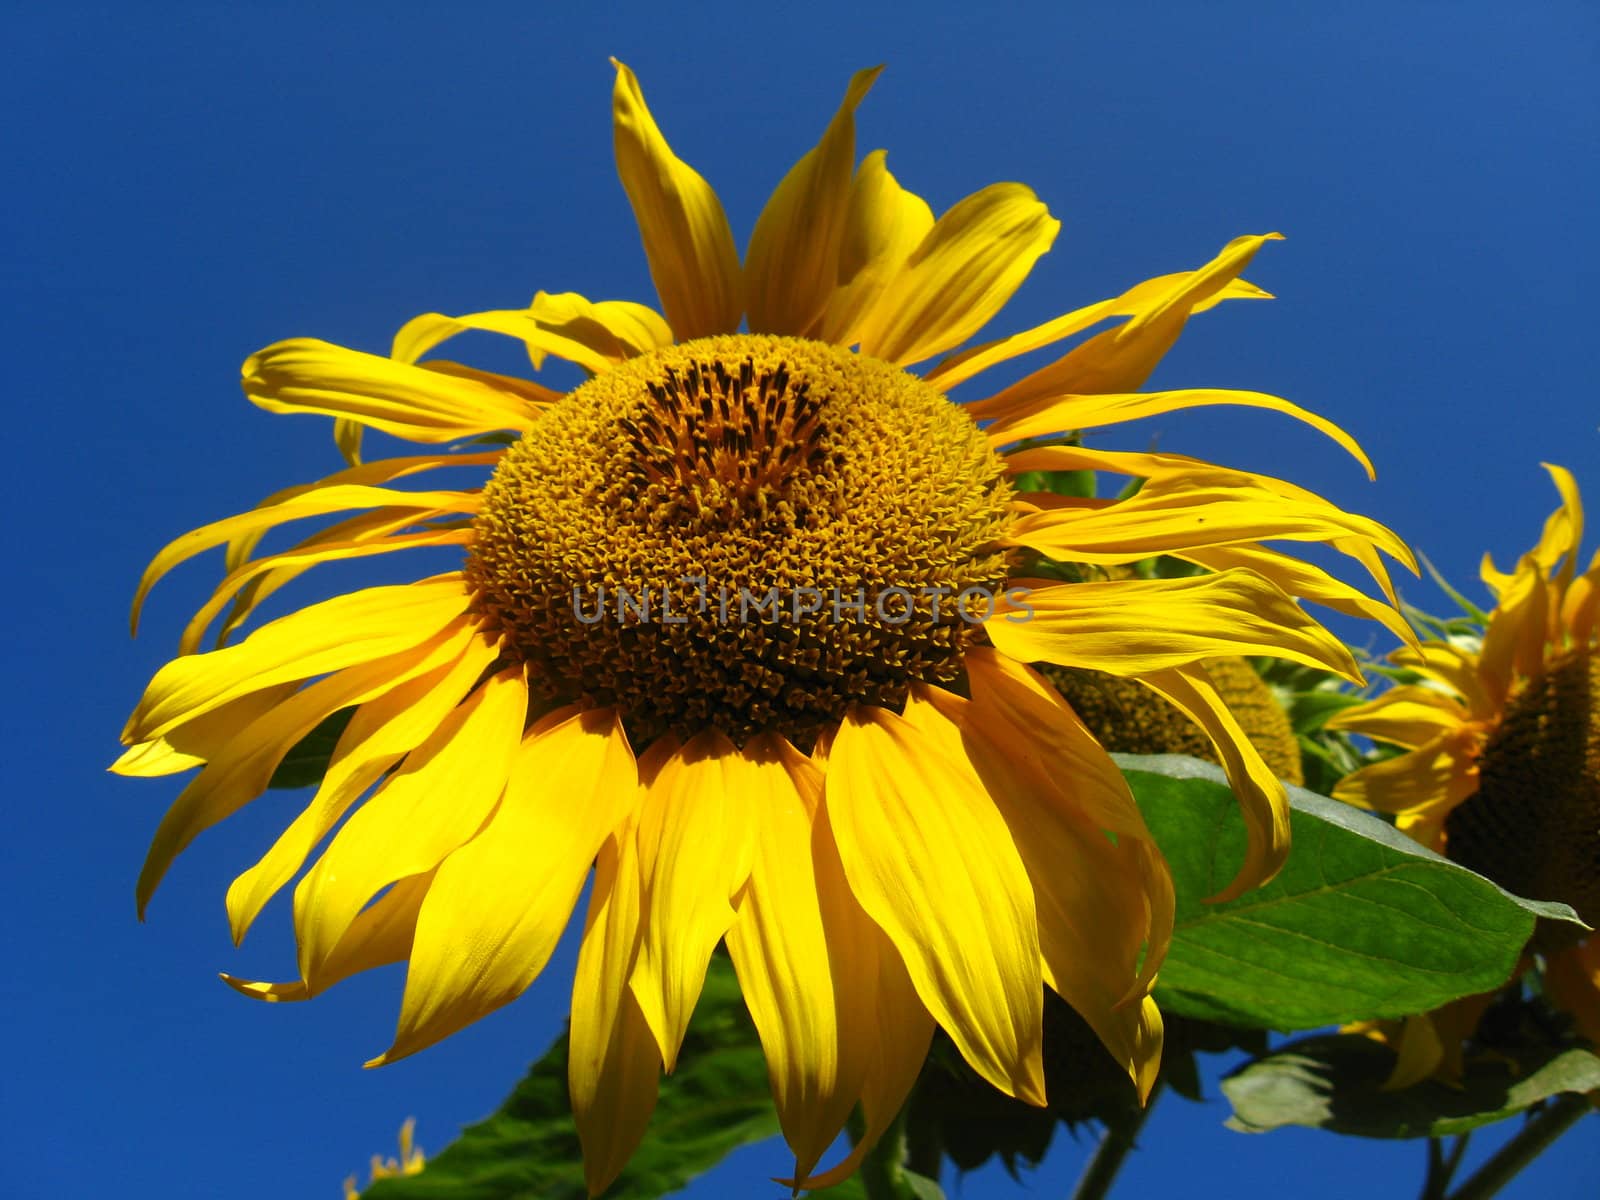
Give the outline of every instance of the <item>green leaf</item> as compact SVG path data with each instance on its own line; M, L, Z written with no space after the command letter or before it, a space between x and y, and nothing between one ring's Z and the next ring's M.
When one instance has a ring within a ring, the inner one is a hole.
M1054 471L1030 471L1019 473L1012 481L1013 490L1021 493L1036 492L1048 492L1063 496L1077 498L1094 498L1096 494L1096 477L1094 471L1082 470L1058 470Z
M294 746L275 771L269 783L270 788L292 789L314 785L321 781L339 739L356 711L353 707L335 712L321 722L304 738Z
M778 1133L763 1056L727 959L714 956L675 1073L662 1079L659 1098L646 1139L606 1196L607 1200L651 1200L678 1190L738 1148ZM429 1160L421 1175L377 1181L361 1193L364 1200L586 1200L580 1146L570 1113L567 1086L567 1039L562 1035L493 1116L466 1129L458 1139Z
M1187 1016L1250 1027L1296 1030L1427 1011L1459 997L1493 990L1509 978L1538 918L1580 923L1568 906L1523 900L1412 842L1387 823L1349 806L1291 786L1293 850L1283 871L1271 883L1227 904L1203 903L1227 884L1244 858L1245 830L1238 806L1218 767L1188 757L1115 755L1171 868L1177 893L1176 927L1156 998L1165 1008Z
M1305 1038L1245 1066L1222 1081L1222 1089L1234 1108L1228 1127L1245 1132L1262 1132L1287 1125L1301 1125L1351 1135L1379 1138L1439 1137L1458 1134L1503 1119L1562 1092L1587 1092L1600 1087L1600 1058L1584 1049L1546 1046L1469 1062L1459 1089L1430 1080L1400 1091L1384 1091L1382 1085L1395 1065L1395 1053L1370 1039L1353 1033Z

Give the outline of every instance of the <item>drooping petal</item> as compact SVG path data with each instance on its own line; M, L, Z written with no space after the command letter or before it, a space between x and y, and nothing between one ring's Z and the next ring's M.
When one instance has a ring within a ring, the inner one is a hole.
M1154 555L1269 540L1334 542L1347 537L1380 546L1402 562L1410 560L1410 551L1394 533L1375 521L1350 513L1314 496L1284 496L1246 477L1224 472L1196 473L1153 480L1132 497L1102 508L1064 508L1023 516L1008 533L1009 543L1027 546L1057 560L1108 564L1133 562Z
M376 1062L388 1062L418 1051L515 999L541 972L561 937L598 850L632 805L637 788L633 756L618 718L609 710L557 711L531 729L512 765L501 803L485 829L442 862L419 917L394 1044Z
M975 1069L999 1089L1030 1103L1044 1103L1041 1045L1041 983L1038 928L1032 888L1009 829L967 762L948 759L918 730L888 711L864 706L845 718L834 741L827 769L826 807L852 893L898 949L921 999Z
M161 776L199 766L216 757L239 731L252 725L296 690L296 683L287 683L243 696L169 731L168 735L136 743L108 769L116 773L133 776Z
M698 735L664 763L645 787L637 829L639 862L647 915L630 987L657 1040L667 1071L671 1071L703 982L711 953L735 919L734 899L749 878L753 853L754 815L751 798L762 789L761 772L717 732Z
M1266 241L1282 239L1278 233L1234 239L1210 264L1174 280L1166 289L1148 289L1126 322L1091 338L1060 359L1018 381L988 401L980 415L1003 418L1008 410L1044 396L1078 395L1133 392L1142 387L1162 357L1177 340L1190 314L1204 302L1214 300L1242 271Z
M827 943L839 1004L839 1089L859 1094L863 1129L852 1150L842 1161L818 1175L778 1180L785 1185L818 1189L832 1186L851 1176L899 1114L927 1058L935 1022L919 998L898 949L860 907L849 887L825 806L818 810L812 833L812 854Z
M492 311L453 317L435 313L424 314L408 322L394 336L391 354L397 361L413 363L445 341L468 331L490 332L522 340L534 370L541 369L549 355L574 363L590 373L599 373L628 358L671 344L672 332L660 315L648 306L627 301L591 301L577 293L550 293L539 291L526 309ZM547 406L561 399L561 394L533 383L518 380L524 390ZM423 365L428 369L464 374L467 370L451 363L431 362Z
M1283 866L1290 848L1289 807L1285 788L1259 754L1201 666L1197 664L1143 675L1140 680L1209 734L1241 809L1247 833L1246 859L1229 885L1211 899L1218 902L1230 900L1270 880Z
M758 767L752 774L758 790L750 796L754 819L754 851L749 885L725 941L763 1048L781 1128L796 1157L796 1175L807 1176L840 1131L860 1093L860 1078L841 1080L841 1025L850 1022L844 1006L851 1000L851 985L836 978L843 955L833 953L824 924L818 872L811 849L813 820L821 796L822 774L784 740L769 734L749 742L741 753Z
M530 317L542 327L588 347L611 362L616 363L673 344L673 333L665 320L650 306L628 301L591 301L577 293L541 293L535 295L529 309ZM543 365L536 359L534 366Z
M523 343L532 363L537 367L551 354L593 373L603 372L614 364L608 356L582 341L553 331L532 308L487 311L453 316L439 313L422 314L407 322L394 336L392 351L393 361L412 363L447 340L467 331L489 332L513 338Z
M241 994L268 1002L301 1002L357 973L406 960L410 954L417 915L435 874L431 870L399 881L358 915L309 983L305 979L279 983L248 980L223 973L222 979Z
M843 101L820 141L785 175L758 218L745 255L744 290L749 330L754 333L806 335L822 312L837 283L841 241L845 232L855 154L854 112L882 70L881 66L857 72L851 79Z
M1098 395L1047 395L1007 407L985 431L992 444L999 446L1049 434L1096 428L1195 407L1231 405L1264 409L1284 413L1320 431L1341 446L1361 464L1371 478L1376 472L1359 443L1339 426L1280 397L1258 392L1214 389L1187 389L1144 393L1139 392Z
M646 105L638 80L629 68L613 59L617 74L613 97L614 142L618 171L635 216L651 272L667 320L679 341L734 331L738 327L743 306L738 253L725 215L714 190L698 173L674 155Z
M867 156L857 170L852 183L838 266L838 285L831 296L814 336L836 345L853 345L863 316L876 305L881 294L935 223L932 211L922 198L902 188L886 167L886 152L878 149Z
M431 639L384 658L350 666L289 696L250 724L239 729L170 807L157 829L135 888L140 918L172 861L202 832L225 819L265 792L275 770L289 751L330 715L381 695L438 661L438 644Z
M1586 940L1547 957L1544 981L1552 1000L1565 1011L1573 1016L1580 1034L1596 1044L1600 1044L1600 935L1590 935Z
M235 878L225 898L234 942L240 943L263 906L301 867L307 856L357 799L401 759L431 736L494 661L499 649L474 623L464 621L457 634L440 639L433 654L420 665L428 667L359 707L339 739L315 795L256 864Z
M1054 240L1060 226L1031 190L1017 183L994 184L960 201L938 219L862 319L859 331L860 352L900 365L918 362L957 346L978 331L1007 302Z
M429 871L477 832L504 790L512 757L520 741L527 704L527 686L520 666L495 674L442 721L436 730L350 819L295 889L294 912L302 978L313 978L364 905L384 887L406 876Z
M352 509L388 507L415 509L417 520L445 513L471 513L477 510L478 496L454 491L408 492L373 487L340 485L309 491L278 503L262 507L197 528L173 540L154 557L141 578L131 609L131 630L136 633L142 605L151 588L174 567L216 546L290 522Z
M248 584L274 572L290 572L297 575L317 564L379 555L404 550L470 544L474 535L469 528L431 530L365 540L327 542L274 555L245 564L225 578L186 626L180 638L179 654L197 653L211 623ZM414 514L396 520L396 524L409 525L416 521Z
M259 628L240 644L208 653L175 658L159 670L130 717L123 734L124 745L159 737L237 698L287 682L305 679L402 652L427 641L466 610L468 597L458 574L409 585L377 587L339 596L288 615Z
M1122 826L1143 826L1126 785L1110 760L1064 704L1053 706L1034 700L1020 675L1011 678L996 655L986 663L987 685L980 691L975 670L971 702L937 688L915 688L905 718L933 739L947 755L966 755L1007 822L1032 882L1037 905L1044 980L1083 1016L1136 1084L1153 1077L1159 1064L1140 1057L1151 1048L1143 1029L1141 1002L1159 968L1173 924L1173 891L1165 865L1152 843L1123 833L1114 843L1076 805L1073 764L1097 753L1104 765L1088 783L1105 788L1112 773L1122 785L1116 800ZM1031 742L1037 726L1016 727L1012 717L1019 703L1034 715L1052 721L1051 742L1077 741L1072 757L1055 762ZM1143 971L1138 961L1148 939Z
M637 958L643 905L632 821L627 821L600 848L574 983L569 1038L569 1094L583 1154L583 1167L590 1196L599 1196L619 1174L642 1139L656 1102L662 1060L656 1042L628 984Z
M1019 662L1045 662L1121 675L1140 675L1209 658L1242 655L1269 655L1321 667L1361 683L1361 675L1347 648L1270 583L1249 571L1233 570L1208 575L1169 580L1125 580L1066 584L1034 590L1018 601L1013 592L997 601L995 613L983 625L996 649Z
M256 509L270 508L287 500L329 487L345 485L376 486L428 470L446 467L493 466L504 454L503 447L486 452L471 454L457 454L446 451L424 455L389 458L352 466L308 484L294 485L271 494L256 505ZM384 524L409 509L403 503L395 510L380 509L359 514L321 530L312 537L330 540L358 537L372 526ZM252 530L237 534L228 540L224 566L231 573L247 561L266 530ZM469 498L467 511L476 511L476 493L463 491ZM298 544L303 546L314 540L309 538Z
M1394 604L1374 599L1314 564L1259 545L1241 543L1224 547L1205 547L1176 552L1174 556L1218 572L1238 568L1250 570L1271 582L1286 594L1319 604L1353 617L1378 621L1408 645L1419 645L1416 633Z
M512 390L515 380L498 387L466 369L444 370L357 351L316 339L298 338L275 343L248 357L241 371L244 393L258 406L274 413L308 412L342 418L416 442L437 443L500 430L527 431L537 423L540 409L520 390Z

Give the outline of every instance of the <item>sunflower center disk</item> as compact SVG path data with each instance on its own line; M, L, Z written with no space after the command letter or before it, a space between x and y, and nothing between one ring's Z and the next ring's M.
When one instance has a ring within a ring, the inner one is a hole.
M1568 903L1591 925L1600 920L1600 703L1600 658L1583 651L1556 663L1514 700L1481 755L1479 791L1452 812L1446 826L1448 856L1519 895ZM1552 925L1543 935L1560 932Z
M901 706L913 681L951 682L992 601L1003 593L1007 559L995 544L1009 520L1009 494L1000 463L973 422L935 388L889 365L821 342L736 334L690 342L634 358L580 386L507 453L485 490L467 575L479 610L498 625L507 654L524 659L552 702L584 701L617 707L637 745L668 731L684 737L715 728L737 742L772 729L805 748L853 703Z

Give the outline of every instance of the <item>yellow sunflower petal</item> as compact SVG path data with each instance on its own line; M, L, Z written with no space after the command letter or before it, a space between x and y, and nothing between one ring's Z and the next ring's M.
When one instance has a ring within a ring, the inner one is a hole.
M1060 226L1029 188L1015 183L994 184L962 200L940 217L863 317L859 331L860 352L900 365L917 362L955 347L978 331L1010 298L1054 240Z
M1328 719L1324 727L1331 731L1347 730L1412 750L1435 740L1441 735L1462 728L1470 718L1464 706L1454 697L1435 688L1418 685L1395 686L1372 701L1345 709Z
M1362 677L1347 648L1270 583L1249 571L1231 570L1214 574L1171 580L1124 580L1067 584L1030 591L1022 601L1002 597L984 627L996 649L1019 662L1045 662L1121 675L1139 675L1219 656L1270 655L1327 669L1359 683Z
M754 853L749 886L725 941L764 1050L780 1125L796 1157L796 1175L807 1176L840 1132L859 1095L860 1082L840 1087L841 1030L850 989L836 986L845 956L829 943L824 925L819 880L811 849L813 819L821 795L821 773L781 738L767 735L750 741L741 753L758 767L752 774L759 791L749 797L755 813Z
M1563 502L1546 520L1538 543L1529 554L1547 576L1565 559L1558 583L1563 587L1570 582L1576 568L1576 550L1581 542L1583 530L1583 512L1580 493L1575 479L1567 469L1550 463L1542 463L1543 468L1551 475ZM1484 554L1480 575L1497 597L1511 581L1516 572L1508 575L1497 570L1490 555Z
M1477 675L1488 701L1498 708L1504 705L1517 676L1529 677L1542 672L1551 606L1545 568L1530 554L1524 558L1509 583L1501 592L1485 632L1477 664Z
M377 486L427 470L456 466L460 467L495 465L504 454L503 448L476 454L455 454L445 451L425 455L390 458L352 466L308 484L302 484L279 490L261 501L254 508L265 509L311 492L338 485ZM363 513L320 531L316 536L336 540L342 536L354 537L367 526L362 522L380 523L393 519L397 512ZM231 572L248 560L265 531L258 530L237 535L229 539L225 560L225 570Z
M1189 288L1198 272L1182 272L1148 279L1116 297L1069 312L1033 328L962 351L938 362L924 377L940 390L949 390L993 366L1073 336L1108 318L1137 316L1168 295ZM1227 299L1271 299L1271 294L1244 280L1234 279L1193 305L1191 313L1203 312ZM1007 405L994 397L968 405L975 417L994 417ZM1042 373L1036 372L1028 378L1037 380ZM1065 389L1050 389L1057 394Z
M673 344L673 332L662 316L649 306L627 301L591 301L577 293L548 293L541 291L535 295L529 309L530 318L542 327L589 348L613 363ZM541 356L533 362L536 368L542 365Z
M667 1070L671 1071L703 982L711 953L735 919L734 899L750 877L755 817L753 798L767 786L762 772L713 731L693 739L667 761L645 787L637 829L640 868L647 913L638 958L629 984L658 1042Z
M852 1175L899 1114L927 1058L935 1023L919 998L900 955L884 932L861 909L849 888L825 806L817 814L812 837L813 856L829 954L835 963L834 978L842 999L838 1010L840 1035L839 1088L859 1095L863 1129L852 1150L842 1161L817 1175L778 1180L788 1186L818 1189L833 1186Z
M632 823L627 822L600 848L574 983L569 1038L569 1094L583 1154L583 1167L590 1196L599 1196L621 1171L643 1137L656 1101L662 1062L657 1044L627 982L637 959L643 903Z
M128 721L122 738L125 745L158 737L237 698L287 682L309 678L404 651L427 641L463 612L468 599L459 575L408 585L372 588L332 598L264 625L239 644L205 654L184 656L171 661L158 671Z
M289 522L356 508L396 507L416 509L418 519L443 513L475 512L479 498L466 493L442 491L413 493L366 486L335 486L307 492L264 508L259 508L203 526L178 537L158 552L144 572L132 603L130 624L136 634L142 605L151 588L177 565L226 542Z
M651 272L667 320L679 341L734 331L739 325L743 305L738 254L725 214L713 188L697 173L674 155L646 105L638 80L629 68L613 59L617 74L613 97L614 142L618 171L635 216Z
M531 729L513 764L501 803L485 829L441 863L418 920L394 1044L376 1062L390 1062L420 1050L515 999L542 971L564 930L599 847L621 820L636 791L634 760L618 719L607 709L573 713L560 709Z
M358 915L318 971L312 988L304 979L278 983L248 980L224 973L221 978L242 995L268 1002L300 1002L358 973L405 960L410 952L418 912L435 875L431 870L399 881Z
M1242 811L1247 833L1246 859L1228 887L1209 900L1217 902L1230 900L1270 880L1283 866L1290 848L1289 807L1285 788L1263 760L1199 664L1142 675L1141 681L1204 729L1211 738Z
M1170 391L1097 395L1050 395L1012 405L985 431L991 442L997 446L1049 434L1096 428L1195 407L1230 405L1265 409L1286 414L1318 430L1341 446L1360 463L1372 479L1376 472L1359 443L1339 426L1280 397L1258 392L1214 389L1187 389Z
M1031 744L1034 727L1016 727L1010 705L990 702L994 692L978 687L976 674L971 702L936 688L917 689L906 707L906 719L934 739L947 756L966 755L1004 817L1025 864L1036 897L1044 980L1083 1016L1137 1085L1153 1079L1160 1062L1141 1057L1153 1048L1145 1032L1142 1002L1161 963L1173 924L1173 891L1165 865L1152 843L1124 835L1113 843L1075 804L1076 780L1068 762L1052 761ZM1121 818L1122 825L1142 824L1124 781L1119 804L1130 812ZM1109 758L1079 726L1084 741L1079 754L1094 750L1114 770ZM1008 681L992 660L988 670L1006 690ZM1138 961L1148 939L1150 948L1141 971ZM1060 741L1072 726L1052 731Z
M426 313L412 319L397 331L392 344L392 360L398 363L413 363L445 341L469 331L494 333L522 341L536 369L549 354L568 361L592 373L603 372L613 365L613 359L580 339L554 331L533 309L495 310L454 316L438 313ZM423 364L418 370L428 370L433 364Z
M109 770L122 775L153 776L170 774L203 764L215 757L239 731L254 724L296 690L296 683L287 683L242 696L172 730L166 736L135 743Z
M838 268L838 286L830 297L814 337L838 345L854 345L862 316L870 311L909 256L934 225L934 215L924 199L902 188L886 166L886 151L876 149L863 160L852 181Z
M1131 498L1100 508L1065 508L1023 516L1008 533L1007 540L1060 560L1107 564L1126 563L1161 554L1266 540L1333 542L1349 536L1379 546L1404 562L1411 552L1395 534L1375 521L1344 511L1321 499L1283 496L1252 481L1226 473L1214 475L1198 472L1186 476L1153 480Z
M1391 654L1390 659L1395 665L1416 670L1425 677L1443 684L1453 690L1466 704L1474 717L1485 718L1498 713L1498 705L1487 693L1477 671L1477 654L1456 645L1429 641L1415 647L1403 647Z
M301 338L276 343L247 358L242 369L243 391L258 406L275 413L307 412L343 418L413 441L433 443L502 430L527 431L539 420L539 410L525 398L466 373L443 371L356 351L315 339Z
M826 800L831 825L852 893L899 951L922 1000L977 1072L1002 1091L1036 1105L1045 1102L1041 1047L1041 982L1037 919L1031 883L1006 823L966 762L948 759L918 730L887 710L867 707L845 718L834 741L828 764Z
M227 891L226 905L235 944L241 941L263 906L298 871L309 854L360 795L382 778L402 757L422 744L438 727L494 661L499 649L492 640L481 636L477 623L464 620L458 629L441 636L411 678L397 676L394 688L360 706L340 737L316 793L258 862L235 879Z
M1441 825L1444 815L1470 791L1475 772L1475 755L1465 750L1456 730L1446 730L1409 752L1368 765L1346 776L1334 789L1333 797L1351 804L1414 819L1435 817ZM1433 838L1417 839L1433 845ZM1341 727L1352 728L1348 721Z
M1579 1032L1593 1043L1600 1045L1600 936L1592 935L1578 944L1551 955L1547 959L1544 980L1552 1000L1574 1018Z
M288 551L251 562L231 573L214 591L212 595L186 626L179 640L179 654L192 654L199 650L207 628L244 587L256 579L275 571L290 571L299 574L317 564L372 556L404 550L470 544L474 535L470 529L445 529L404 534L370 540L323 543L302 549ZM402 519L408 524L415 516Z
M128 777L158 777L178 773L204 764L204 758L176 750L166 739L158 738L132 745L108 768L111 772Z
M1288 595L1316 603L1353 617L1378 621L1408 645L1419 645L1416 633L1399 610L1393 604L1374 599L1314 564L1249 542L1222 547L1204 547L1176 552L1174 556L1218 572L1238 568L1250 570L1266 579Z
M744 291L749 331L806 336L834 291L850 199L855 150L854 112L883 68L879 66L857 72L851 79L843 101L820 141L785 175L758 218L745 255Z
M1382 1086L1382 1090L1393 1091L1403 1090L1432 1076L1444 1060L1444 1046L1429 1014L1416 1014L1404 1018L1398 1039L1396 1064Z
M1009 409L1047 395L1125 393L1141 388L1158 363L1178 338L1191 312L1202 302L1213 299L1238 276L1264 243L1282 236L1274 234L1236 238L1213 261L1163 290L1149 292L1127 321L1088 340L1057 361L1033 373L994 397L982 415L1003 418Z
M266 790L273 774L288 752L331 714L365 702L385 692L431 663L434 646L427 641L394 655L345 668L289 696L236 733L179 796L160 822L136 885L136 898L141 919L150 899L172 862L200 833L232 815Z
M365 904L384 887L406 876L428 871L477 833L505 787L511 760L522 736L528 689L519 666L493 676L444 719L435 731L349 820L295 889L294 914L302 978L313 979Z

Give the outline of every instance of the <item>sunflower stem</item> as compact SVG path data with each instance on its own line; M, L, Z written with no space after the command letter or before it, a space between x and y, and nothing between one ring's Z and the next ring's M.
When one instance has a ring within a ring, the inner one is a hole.
M867 1153L858 1170L858 1176L869 1200L917 1200L904 1175L904 1166L907 1152L906 1123L910 1106L908 1103L885 1131L875 1146ZM853 1117L850 1130L853 1140L860 1136L857 1119Z
M1448 1154L1444 1151L1442 1138L1430 1137L1428 1141L1428 1170L1419 1200L1446 1200L1449 1187L1464 1155L1471 1134L1464 1133L1456 1137Z
M1160 1094L1162 1083L1158 1080L1152 1089L1146 1103L1132 1119L1126 1122L1108 1126L1105 1134L1079 1179L1072 1196L1072 1200L1103 1200L1108 1194L1122 1165L1131 1151Z
M1488 1200L1592 1109L1586 1095L1571 1093L1562 1095L1526 1123L1520 1132L1489 1159L1450 1196L1448 1200Z

